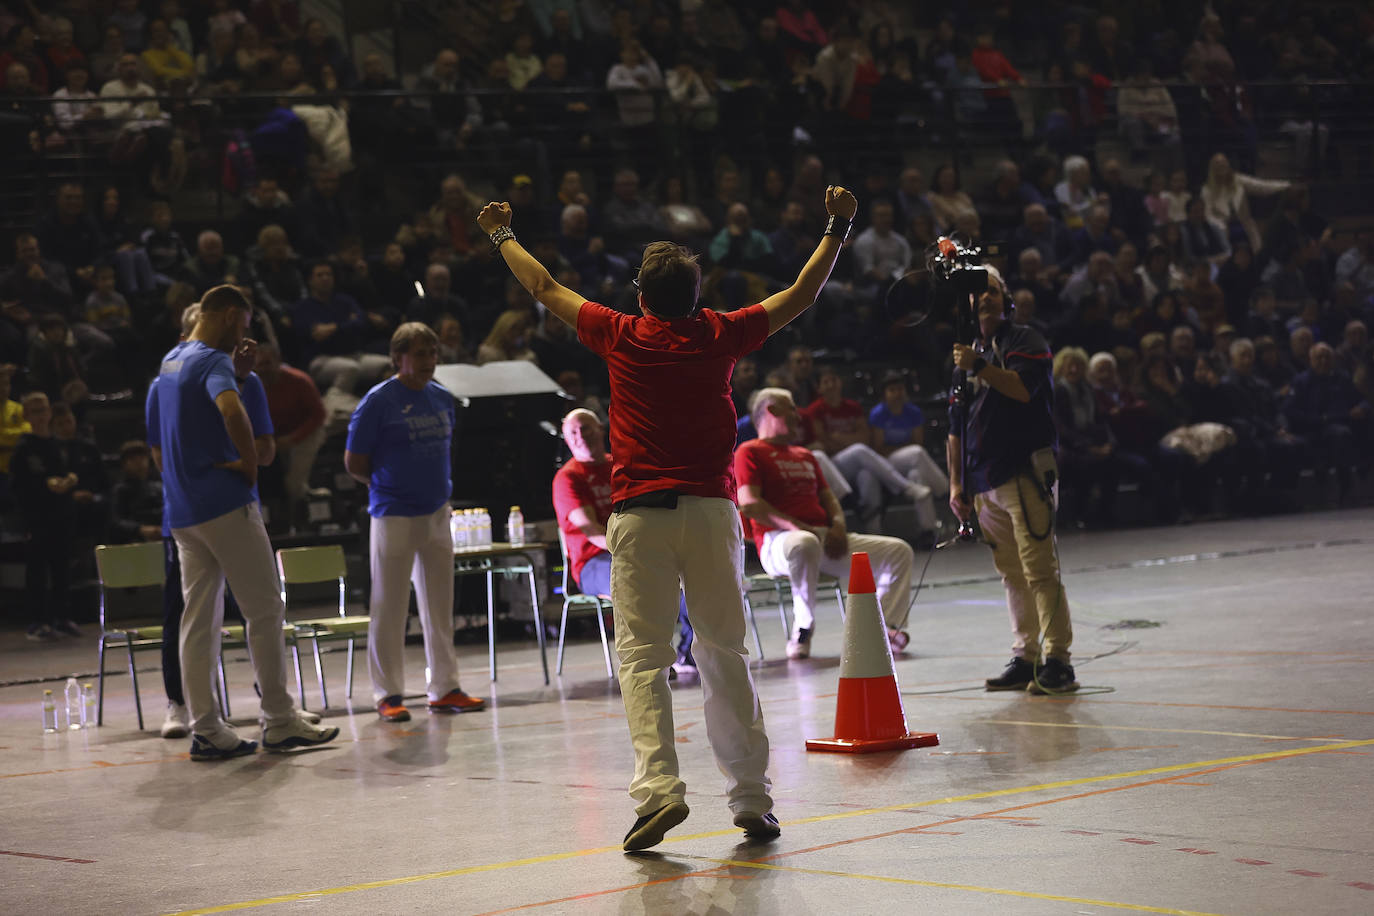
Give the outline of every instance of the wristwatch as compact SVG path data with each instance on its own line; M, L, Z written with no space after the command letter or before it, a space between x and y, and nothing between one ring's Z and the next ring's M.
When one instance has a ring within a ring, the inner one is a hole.
M977 356L974 361L972 367L969 372L970 377L976 377L987 367L988 363L986 359L981 356Z

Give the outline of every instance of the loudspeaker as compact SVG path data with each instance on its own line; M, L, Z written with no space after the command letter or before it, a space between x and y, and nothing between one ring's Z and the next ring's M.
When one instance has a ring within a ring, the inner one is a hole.
M461 364L440 365L434 378L455 396L457 420L452 448L453 501L487 507L499 525L510 505L519 505L530 521L553 517L551 486L562 441L550 435L540 424L552 423L555 430L571 402L559 386L531 362L509 361L476 366Z

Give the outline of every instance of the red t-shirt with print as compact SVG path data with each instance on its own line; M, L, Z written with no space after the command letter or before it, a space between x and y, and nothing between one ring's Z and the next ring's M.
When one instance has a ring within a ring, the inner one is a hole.
M565 536L574 579L580 581L581 571L586 562L603 551L590 540L569 518L571 512L581 506L591 507L594 520L604 526L610 517L612 500L611 495L611 464L608 460L593 464L572 459L565 463L556 473L553 484L553 501L559 525Z
M762 498L776 509L809 525L824 526L830 523L829 515L820 501L821 493L828 488L816 458L807 448L789 444L774 444L756 438L741 445L735 453L734 470L739 485L757 487ZM745 520L756 545L761 551L764 535L775 527L752 520Z
M808 435L819 437L824 434L833 435L851 435L860 430L866 422L866 414L859 402L852 399L843 399L839 405L832 407L820 397L799 412L809 426Z
M736 435L736 417L729 380L737 359L761 347L768 337L768 316L758 304L727 314L704 309L687 318L670 319L622 314L597 303L585 302L579 310L577 322L578 339L608 363L611 390L610 443L613 460L612 487L614 502L660 490L675 490L684 495L736 499L731 457Z

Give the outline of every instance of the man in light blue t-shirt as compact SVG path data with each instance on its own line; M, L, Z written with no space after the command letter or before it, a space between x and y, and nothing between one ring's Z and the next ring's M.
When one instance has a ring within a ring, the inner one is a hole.
M163 476L166 520L178 547L185 609L179 635L183 688L189 710L192 760L224 759L255 752L258 742L243 739L222 719L213 695L212 678L223 619L223 591L226 577L239 600L262 701L264 748L275 751L324 743L337 736L338 728L322 728L303 719L287 693L282 628L284 610L270 544L255 497L258 457L253 428L239 391L230 354L238 347L249 320L249 307L241 293L230 285L210 289L201 300L201 316L189 338L167 353L147 411L157 420L158 464Z
M426 325L409 321L395 330L390 347L397 374L373 387L361 400L350 419L345 456L347 473L369 488L371 589L369 637L369 668L379 715L389 722L409 721L410 714L403 704L405 624L412 580L423 627L428 672L428 707L431 712L456 713L483 709L484 701L466 694L460 687L453 643L453 555L450 531L451 447L456 416L451 392L433 380L438 351L437 335Z

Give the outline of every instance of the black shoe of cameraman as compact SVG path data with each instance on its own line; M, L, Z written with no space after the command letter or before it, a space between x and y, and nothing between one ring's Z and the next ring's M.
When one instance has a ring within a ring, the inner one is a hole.
M985 681L986 691L996 691L1023 690L1034 681L1034 666L1023 657L1014 656L1007 665L1002 674L994 678L990 678Z
M1079 686L1076 681L1073 667L1064 661L1051 657L1037 670L1035 678L1026 688L1029 693L1044 695L1054 695L1076 691Z

